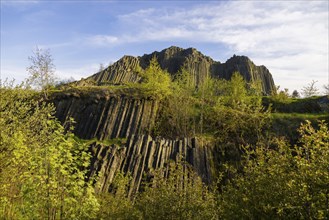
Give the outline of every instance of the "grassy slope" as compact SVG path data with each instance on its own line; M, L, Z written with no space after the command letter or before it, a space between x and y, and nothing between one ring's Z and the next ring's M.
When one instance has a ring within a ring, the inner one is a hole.
M279 136L284 136L292 143L296 143L298 138L298 134L297 129L301 126L299 125L307 120L311 121L314 126L316 126L318 120L324 120L329 123L329 113L328 111L329 105L325 103L320 103L327 98L323 96L321 97L317 96L313 97L301 99L295 99L289 98L282 101L274 100L269 97L263 99L264 106L268 107L271 104L273 110L272 117L272 129L275 134Z

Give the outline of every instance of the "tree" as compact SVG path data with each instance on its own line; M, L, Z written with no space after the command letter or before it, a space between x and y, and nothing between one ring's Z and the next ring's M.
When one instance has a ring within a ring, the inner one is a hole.
M170 163L166 170L162 169L156 171L154 178L150 185L139 196L136 200L136 207L142 214L142 219L218 219L215 197L214 193L209 190L202 182L199 176L185 164L182 161L177 163Z
M28 83L32 85L37 89L43 91L45 99L48 95L49 86L50 86L54 85L55 81L55 75L54 77L55 68L51 54L49 49L44 50L37 47L36 48L33 52L33 55L28 57L28 58L30 62L30 66L26 68L29 74Z
M250 146L245 147L245 154L242 163L243 171L239 173L235 167L229 166L227 170L230 174L231 178L228 183L222 187L222 193L219 201L222 218L238 219L328 219L329 215L329 174L328 170L329 164L329 134L328 125L323 122L319 122L318 129L314 128L308 120L299 128L300 140L300 144L292 147L285 141L279 139L273 140L267 145L262 144L254 147Z
M302 92L302 93L305 97L309 97L314 96L318 94L318 88L316 88L315 83L317 83L317 81L312 80L312 82L308 84L309 85L303 87Z
M160 134L164 137L171 138L183 137L187 137L195 135L195 120L196 114L195 107L196 101L192 94L195 92L195 86L192 79L191 74L185 69L181 69L175 76L175 80L171 83L171 87L172 93L162 102L156 123L155 134L156 136Z
M327 85L323 85L323 87L325 91L324 90L325 95L329 95L329 82Z
M296 90L294 90L292 94L292 98L300 98L300 95L298 91Z
M254 144L261 135L263 128L268 124L269 118L269 111L264 111L261 101L261 97L258 92L251 90L248 91L247 84L239 73L235 72L230 81L218 81L215 87L216 89L220 88L219 92L218 101L206 110L205 122L208 131L213 132L220 143L235 143L237 147L242 144L252 141Z
M231 85L230 90L230 96L229 96L231 101L232 107L236 108L239 104L240 105L247 101L246 100L247 94L246 83L241 74L237 72L234 72L231 78L230 85Z
M171 78L168 72L161 69L160 65L157 61L156 57L153 57L150 61L150 63L148 67L144 70L140 71L139 74L141 77L141 88L146 95L153 96L157 97L161 99L171 94L171 90L170 88L171 82Z
M69 131L65 132L63 127L53 116L54 106L39 101L40 93L22 87L12 88L3 85L0 89L1 94L0 105L0 199L0 215L6 219L86 219L94 216L98 209L98 203L94 195L94 190L90 182L85 181L90 158L85 145L80 144Z
M276 92L272 92L271 97L272 95L272 100L278 103L288 103L289 101L289 90L286 88L283 89L285 90L280 90L280 86L277 86L276 88Z
M101 72L105 69L104 65L105 64L101 63L99 65L99 70L97 71Z

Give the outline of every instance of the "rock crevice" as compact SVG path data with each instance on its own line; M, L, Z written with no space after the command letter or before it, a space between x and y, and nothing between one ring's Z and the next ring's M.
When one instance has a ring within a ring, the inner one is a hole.
M204 146L200 145L196 138L187 138L174 140L162 139L154 139L150 136L146 135L137 136L133 135L127 139L127 143L121 146L113 145L109 146L95 143L91 145L94 153L94 158L91 164L91 176L95 175L99 175L97 189L98 193L108 192L114 179L115 173L119 172L131 174L131 180L129 184L129 196L132 196L140 189L142 180L144 175L151 176L153 170L166 167L170 161L175 161L177 162L181 160L185 161L192 165L197 174L201 177L204 182L210 184L213 180L215 174L214 171L216 169L210 159L214 156L214 146Z

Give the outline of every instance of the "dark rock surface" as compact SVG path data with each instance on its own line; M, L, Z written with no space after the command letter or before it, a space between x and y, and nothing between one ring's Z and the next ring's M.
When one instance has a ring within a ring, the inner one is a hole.
M275 85L271 74L268 69L264 66L256 66L248 57L244 56L238 56L234 55L233 57L228 60L224 63L216 66L214 73L218 73L218 78L223 78L229 80L231 77L233 72L238 71L243 77L247 82L261 81L262 87L262 89L264 93L270 95L272 90L275 90Z
M117 138L125 138L132 134L137 135L145 133L151 128L154 123L158 106L158 102L155 100L141 99L132 98L124 95L105 95L100 94L93 96L86 96L78 97L73 94L69 94L52 97L56 108L55 116L64 124L67 122L70 117L73 118L76 123L74 133L79 137L83 139L90 139L95 138L102 140Z
M159 101L148 99L138 99L122 95L95 93L89 96L84 96L73 93L61 93L53 96L52 99L56 109L56 117L65 125L70 117L76 121L74 133L81 139L98 139L90 147L92 153L92 157L90 171L90 176L100 175L97 185L97 191L100 193L108 191L115 175L117 172L130 173L132 177L129 187L129 195L132 196L140 189L142 179L145 174L152 175L152 171L158 168L162 168L168 165L170 160L182 160L188 162L200 176L205 183L211 183L215 175L214 150L214 146L201 143L195 138L188 138L172 140L166 139L153 138L148 134L154 123L158 109ZM118 144L105 144L109 141L119 139L124 143Z
M187 69L193 77L194 81L197 86L204 78L209 76L217 78L230 79L234 71L239 71L246 81L250 82L260 80L262 84L263 92L266 94L270 94L272 90L275 90L274 82L271 74L265 66L256 66L248 57L242 56L235 56L235 55L224 63L217 62L193 48L184 49L172 46L159 52L154 52L150 54L146 54L140 57L125 56L105 69L88 78L95 80L98 85L105 83L119 84L129 82L138 82L140 78L138 75L136 70L138 66L144 69L148 66L152 57L156 56L161 68L166 69L170 74L174 75L183 67Z
M152 176L152 171L158 168L166 168L170 160L176 161L183 160L192 165L194 169L203 180L206 183L211 183L214 177L216 168L215 169L213 161L214 151L212 146L202 146L202 144L198 142L196 138L186 138L178 140L154 139L147 135L143 135L137 136L133 135L128 138L126 144L120 146L114 145L108 146L96 143L92 145L93 154L95 155L92 161L90 176L101 174L96 189L98 193L108 192L113 181L116 172L131 173L131 181L129 187L129 196L133 196L140 188L143 180L143 176Z
M152 57L156 56L161 67L173 75L183 67L187 69L193 77L196 86L207 77L230 79L234 71L239 71L248 82L257 80L261 80L264 93L269 93L275 88L271 73L263 66L256 66L249 58L241 56L234 56L225 63L216 62L193 48L186 49L171 47L161 51L139 57L125 56L112 65L88 78L76 83L81 86L87 85L84 93L74 92L61 92L52 96L52 101L56 108L56 116L66 127L70 117L76 122L74 133L81 139L95 140L90 147L92 154L90 176L100 175L97 185L98 192L105 192L109 190L116 172L130 173L132 177L129 187L129 195L134 195L140 188L143 175L152 175L153 170L167 166L170 160L176 161L181 159L189 163L200 176L205 183L212 183L215 174L217 161L213 143L206 144L194 137L186 137L182 139L161 139L149 136L150 131L154 126L160 104L158 100L136 95L131 95L129 91L119 92L103 89L97 85L107 84L120 84L130 82L138 82L140 78L137 73L138 68L147 68ZM116 139L125 140L120 144L109 143ZM94 82L96 86L88 88L89 82Z

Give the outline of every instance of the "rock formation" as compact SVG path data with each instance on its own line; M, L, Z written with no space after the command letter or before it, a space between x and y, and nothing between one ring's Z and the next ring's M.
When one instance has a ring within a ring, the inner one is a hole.
M268 69L264 66L256 66L248 57L244 56L238 56L234 55L233 57L228 60L224 63L216 66L215 68L215 76L229 80L231 77L233 72L238 71L243 77L247 82L260 81L262 85L262 89L264 93L269 95L274 90L275 92L275 87L273 79L271 74Z
M137 136L133 135L128 137L127 142L121 146L115 145L92 144L92 149L94 156L91 165L91 171L90 176L97 174L102 174L98 180L97 190L99 193L109 191L111 183L112 183L116 172L130 173L132 178L129 187L129 196L134 195L140 188L143 176L152 176L154 170L158 168L165 168L170 160L177 161L182 160L187 162L192 165L194 169L203 180L206 183L211 183L216 174L215 172L216 168L213 162L214 150L213 146L203 146L198 142L196 138L186 138L178 140L154 139L148 135L143 135Z
M177 161L181 159L191 164L195 170L206 183L211 183L215 173L215 168L213 163L214 153L214 146L205 146L195 138L187 138L172 140L151 137L148 132L153 126L159 105L158 101L144 98L138 99L121 94L105 94L101 92L94 92L92 95L86 96L80 94L67 92L66 94L60 93L53 95L52 100L56 107L56 116L64 125L70 117L76 121L74 133L81 139L95 139L99 140L94 142L90 146L93 157L91 163L90 176L100 175L98 182L98 192L104 192L108 191L112 182L116 172L131 173L132 179L129 188L129 195L133 195L139 190L143 174L152 174L152 170L165 167L171 160ZM119 137L122 142L121 144L109 144L108 141L118 139Z
M89 77L89 79L95 80L98 85L103 83L120 84L128 82L138 82L140 78L137 73L137 66L145 69L148 65L152 57L156 56L159 63L162 68L167 70L170 74L174 75L182 68L186 68L193 77L194 81L197 85L206 77L210 76L215 78L230 79L234 71L239 71L247 82L259 80L261 81L264 94L270 94L272 90L275 90L274 82L271 74L265 66L256 66L248 57L242 56L235 56L235 55L224 63L217 62L193 48L184 49L172 46L159 52L154 52L150 54L146 54L140 57L125 56L105 69Z
M170 160L176 160L183 159L193 166L194 170L201 176L204 182L211 183L216 173L216 155L213 144L203 142L194 137L188 137L170 140L150 136L150 131L153 127L157 116L160 103L157 100L141 96L134 96L126 92L115 92L94 89L83 93L69 91L53 94L52 101L56 108L56 117L65 125L71 117L76 121L74 134L82 139L95 140L90 146L92 157L90 172L90 176L100 175L97 186L98 192L105 192L109 190L116 172L130 173L132 177L129 188L129 195L133 195L139 190L144 173L151 176L154 169L166 167ZM263 66L256 66L249 58L242 56L234 56L225 63L215 61L192 48L186 49L171 47L161 51L139 57L125 56L110 66L86 79L76 83L82 87L85 83L93 82L97 85L109 84L113 85L131 82L138 82L140 78L137 72L138 68L146 69L152 57L156 56L161 67L174 76L181 68L186 68L192 76L196 85L200 83L207 77L230 79L234 71L239 71L248 82L257 80L261 81L264 94L268 94L275 88L271 73ZM121 143L109 143L119 138Z
M158 105L156 100L137 99L124 95L114 95L116 94L106 95L98 94L98 96L91 97L77 96L73 94L54 96L53 101L56 107L56 116L63 124L71 117L76 121L74 133L80 138L85 139L89 139L96 138L100 140L119 138L127 138L130 134L139 135L148 131L151 127L155 120Z

